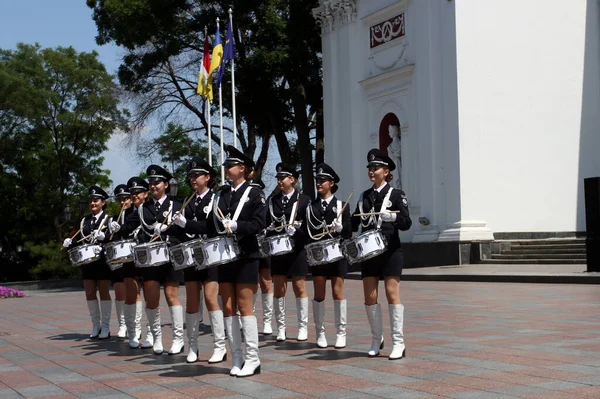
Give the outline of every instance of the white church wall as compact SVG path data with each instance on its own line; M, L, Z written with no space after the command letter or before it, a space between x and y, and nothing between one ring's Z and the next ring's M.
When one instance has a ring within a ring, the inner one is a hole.
M586 0L559 1L509 0L463 0L454 2L456 9L456 27L460 148L461 216L463 220L485 219L488 227L497 232L580 231L585 229L580 216L582 196L579 182L580 134L583 126L598 128L598 107L582 121L582 97L586 32ZM597 29L598 17L596 13L591 27ZM598 87L598 73L591 83Z

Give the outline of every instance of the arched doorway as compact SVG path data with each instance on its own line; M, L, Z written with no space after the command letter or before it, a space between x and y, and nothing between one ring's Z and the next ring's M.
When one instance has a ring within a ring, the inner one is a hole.
M401 173L402 169L401 156L401 135L400 122L397 116L393 113L387 113L383 118L380 124L379 131L379 148L387 153L396 165L396 170L393 172L394 178L391 183L392 187L402 189L402 182Z

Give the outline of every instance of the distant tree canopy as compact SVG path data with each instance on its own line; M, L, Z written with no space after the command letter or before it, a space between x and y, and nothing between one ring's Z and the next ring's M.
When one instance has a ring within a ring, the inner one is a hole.
M144 125L150 117L158 117L165 122L175 122L182 125L182 135L196 130L207 134L209 124L213 125L213 139L219 142L213 109L213 120L206 118L204 100L196 94L197 77L202 57L205 27L212 40L216 29L216 17L221 17L221 31L223 43L228 20L228 7L233 9L238 122L237 127L238 137L242 150L257 161L257 180L261 180L263 168L268 156L270 137L274 138L283 162L301 167L304 192L314 196L313 164L323 160L321 45L320 31L310 11L318 5L318 0L238 0L226 1L164 0L87 0L98 29L97 43L102 44L113 42L125 49L126 54L119 69L119 80L137 105L134 116L138 126ZM227 72L223 84L225 110L232 110L229 81L230 77Z
M6 251L27 241L37 244L61 240L65 235L64 210L69 204L74 218L78 217L78 199L92 183L107 187L110 183L109 172L103 169L101 153L107 149L106 144L114 131L127 129L126 112L119 109L118 88L95 52L79 53L73 48L42 49L39 45L19 44L15 50L0 50L0 171L0 241Z

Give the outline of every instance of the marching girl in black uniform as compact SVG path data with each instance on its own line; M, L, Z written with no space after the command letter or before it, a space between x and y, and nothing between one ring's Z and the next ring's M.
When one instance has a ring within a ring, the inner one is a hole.
M297 341L307 341L308 307L308 298L305 287L308 270L305 247L306 241L306 231L300 227L306 215L306 210L311 201L310 197L299 192L297 181L299 174L293 167L280 163L276 167L279 192L270 198L268 202L267 225L267 237L280 234L287 234L294 239L294 251L290 253L271 257L271 272L274 277L275 311L275 317L277 325L277 341L286 341L286 327L285 323L286 311L285 299L287 288L288 278L292 278L292 287L296 298L298 327Z
M128 239L136 236L140 228L140 223L138 211L139 206L146 200L149 187L147 182L139 177L133 177L128 180L126 187L117 186L115 190L115 194L120 201L125 194L129 195L130 203L123 213L119 220L113 220L110 224L110 231L114 233L113 240L120 240ZM140 297L140 286L137 279L140 273L139 269L135 268L134 262L128 262L123 264L122 268L117 270L122 271L125 287L125 294L124 315L130 347L135 349L140 347L141 329L141 321L143 308L143 304ZM151 343L148 347L153 347Z
M215 198L212 216L214 223L208 223L214 230L210 236L235 234L241 254L239 259L219 266L219 292L222 298L225 324L233 359L233 366L230 371L231 376L246 377L260 372L260 361L258 355L258 329L256 317L253 313L253 296L257 289L260 257L256 235L265 228L266 210L264 192L259 188L250 186L249 182L253 177L254 162L233 146L226 146L227 158L224 164L227 178L232 182L232 186L223 186ZM240 328L236 314L236 305L241 315L240 319L246 345L245 356L241 348Z
M106 339L110 337L111 298L109 292L110 286L111 272L105 260L104 254L97 261L81 266L81 270L88 307L93 326L90 338ZM98 186L92 186L88 189L91 214L81 220L79 233L72 238L66 238L63 243L64 248L70 248L78 245L103 243L106 237L104 232L109 218L104 211L108 194ZM100 297L99 303L96 293L98 289Z
M190 363L196 362L198 358L198 345L199 325L198 320L202 288L204 288L204 297L211 322L214 344L214 351L207 363L217 363L225 360L227 355L223 315L218 303L218 267L213 267L197 270L193 266L183 269L186 289L186 325L189 345L189 349L186 361ZM174 219L174 224L179 226L186 234L181 241L188 241L208 234L207 225L207 219L212 209L214 197L213 187L217 173L209 163L198 157L194 157L188 164L188 178L196 196L189 204L185 210L185 216L178 212Z
M182 278L182 273L173 269L171 262L159 266L144 267L141 273L143 280L144 295L146 303L146 313L153 337L153 352L158 355L163 353L161 323L159 303L160 299L160 286L163 285L165 298L169 307L173 325L173 340L171 348L168 353L172 355L181 353L184 347L183 334L183 309L178 297L179 284ZM141 227L138 237L140 243L149 243L154 236L160 236L160 240L167 241L171 246L179 243L179 236L183 234L178 226L168 226L174 214L181 209L181 204L168 198L169 186L169 180L173 177L170 173L158 165L150 165L146 171L148 178L151 196L150 200L140 206L139 211Z
M412 225L409 215L407 198L402 190L394 189L388 184L393 178L390 172L395 170L395 164L383 151L376 149L371 149L367 155L368 163L368 176L374 186L362 193L355 213L379 213L378 215L354 216L352 220L353 230L357 231L360 226L364 232L379 228L387 243L387 247L385 252L361 263L362 276L366 310L372 333L372 343L368 352L368 356L377 356L384 345L381 306L377 303L379 279L384 279L386 297L388 302L393 347L389 359L394 360L403 358L405 354L405 347L403 331L403 322L404 306L400 303L399 288L399 283L402 272L403 262L399 231L407 231Z
M307 208L305 226L307 230L309 243L332 238L350 238L352 234L349 210L347 206L340 218L339 215L345 203L337 199L334 195L338 188L336 184L340 181L339 177L329 165L325 163L318 165L315 179L318 196ZM314 288L313 313L317 338L317 346L323 348L327 347L324 324L325 308L326 281L329 276L331 280L332 291L334 302L334 311L336 330L336 341L335 348L342 348L346 346L346 316L347 310L343 290L344 279L348 269L348 265L345 258L334 262L311 267Z
M263 335L270 335L273 333L272 326L273 302L273 280L271 272L271 265L269 257L259 258L259 286L261 294L261 298L263 319L263 327L262 331ZM262 184L251 182L250 185L264 190L264 184ZM258 291L254 294L253 303L253 309L255 313Z
M111 278L115 295L115 306L119 328L117 336L124 339L127 335L127 330L124 312L124 308L126 296L126 287L124 281L124 264L122 266L112 271ZM131 200L127 185L121 184L116 186L113 192L116 199L119 203L121 209L128 209L131 205ZM116 223L122 222L122 221L126 214L122 213L119 221L112 217L108 227L109 227L109 240L112 235L112 240L121 239L117 236L112 234L114 232L111 227Z

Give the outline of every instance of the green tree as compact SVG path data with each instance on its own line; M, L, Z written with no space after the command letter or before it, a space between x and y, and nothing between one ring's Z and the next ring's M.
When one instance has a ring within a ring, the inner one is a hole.
M184 125L184 131L202 131L205 135L212 121L206 118L204 101L196 94L196 81L202 55L205 26L214 38L216 16L225 20L221 27L224 35L229 6L233 7L235 42L238 123L236 129L242 150L254 158L257 151L257 178L261 180L262 170L267 159L271 136L275 139L282 161L301 166L304 192L314 195L313 174L313 151L316 151L316 162L322 161L322 123L321 44L320 31L310 11L318 5L318 0L240 0L226 1L162 0L87 0L98 29L97 43L102 44L113 42L127 50L119 71L119 81L132 94L137 105L135 116L138 126L144 126L149 118L158 116L162 121L174 120ZM227 74L224 81L224 106L228 111L232 109ZM219 138L213 125L213 139L219 143Z
M199 138L195 139L186 133L183 126L169 123L165 132L151 142L148 151L155 151L161 156L161 161L177 180L180 186L179 192L177 197L183 199L191 194L191 189L187 177L187 164L190 159L195 156L208 160L208 150L206 140ZM213 156L213 165L216 165L216 161Z
M85 195L88 185L97 184L107 187L110 183L109 172L103 169L101 156L112 133L118 129L127 130L126 112L119 109L118 88L95 53L80 53L72 48L43 49L38 45L19 44L15 50L0 50L0 170L0 217L3 221L0 230L0 238L23 242L28 241L34 245L63 238L64 221L63 216L66 205L76 210L78 195Z

